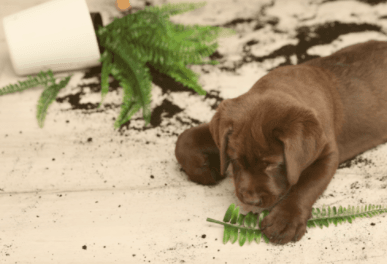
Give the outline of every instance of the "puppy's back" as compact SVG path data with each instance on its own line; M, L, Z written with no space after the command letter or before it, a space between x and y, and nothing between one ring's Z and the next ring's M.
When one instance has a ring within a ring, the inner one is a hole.
M336 77L335 86L339 93L340 99L343 104L344 121L340 135L338 135L338 141L341 154L341 162L358 154L387 141L387 42L377 41L369 41L347 47L336 52L329 56L315 59L306 62L303 64L322 68L327 70Z

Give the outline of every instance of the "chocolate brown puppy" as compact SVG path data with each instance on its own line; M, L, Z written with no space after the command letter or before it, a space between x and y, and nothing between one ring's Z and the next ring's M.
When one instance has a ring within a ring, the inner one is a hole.
M306 232L306 223L311 214L311 207L327 187L336 171L339 164L367 150L387 141L387 42L369 41L344 48L329 56L311 60L299 65L279 67L258 80L249 91L236 98L224 100L219 106L210 123L201 125L200 130L194 130L188 135L180 138L176 148L176 157L191 179L199 177L197 170L200 166L211 167L211 163L196 162L201 159L196 142L200 142L200 149L208 148L213 149L215 144L219 151L220 175L223 176L231 162L237 197L244 203L271 210L270 214L262 222L263 233L274 243L283 244L301 239ZM213 141L207 139L202 141L196 138L207 134L206 129L211 133ZM190 142L190 148L181 149L185 141ZM184 153L184 163L180 162L182 153ZM211 174L199 174L204 177ZM201 178L202 183L207 182Z

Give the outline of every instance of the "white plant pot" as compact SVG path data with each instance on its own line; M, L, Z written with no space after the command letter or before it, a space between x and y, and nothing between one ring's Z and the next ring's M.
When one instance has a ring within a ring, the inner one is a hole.
M50 69L54 72L73 70L96 66L100 65L100 52L96 35L92 19L85 0L53 0L8 16L3 19L6 39L10 56L14 70L19 75L35 74ZM94 15L94 22L102 24L101 18Z

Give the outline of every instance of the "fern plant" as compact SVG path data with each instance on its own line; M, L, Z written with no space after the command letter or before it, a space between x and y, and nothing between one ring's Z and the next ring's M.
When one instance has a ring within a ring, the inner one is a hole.
M36 87L41 85L45 87L42 93L38 102L36 115L37 117L39 127L43 127L48 108L50 104L54 101L57 95L62 88L66 87L71 77L71 75L62 79L58 83L51 70L44 72L42 71L34 77L29 75L26 81L19 81L15 84L8 85L0 89L0 96L11 93L20 92L24 90Z
M258 214L250 212L246 214L247 215L239 213L239 207L234 204L231 204L226 212L222 222L208 217L206 221L214 223L224 225L223 243L226 244L229 240L233 245L238 239L240 247L244 245L247 240L250 244L254 240L259 244L262 237L266 243L269 243L267 236L263 234L259 228L262 221L269 213L269 211L265 210L260 214L258 219ZM341 224L347 221L351 224L353 219L357 218L370 217L387 212L387 206L377 205L356 206L349 206L346 208L341 206L337 210L335 206L333 208L324 206L321 209L317 208L312 208L312 218L307 221L307 227L310 228L317 226L321 228L324 226L328 227L332 222L336 227L339 222Z
M205 6L206 2L194 3L167 4L160 7L148 7L143 10L119 19L115 18L113 22L105 27L100 27L96 33L101 45L105 49L100 59L102 64L101 77L101 101L98 107L102 105L104 99L109 90L109 75L113 76L123 89L124 95L120 113L115 123L116 129L126 122L137 112L142 108L144 118L147 125L150 121L151 112L150 108L151 96L151 85L152 79L147 64L152 66L162 73L169 75L177 81L203 95L207 94L198 83L198 75L185 66L192 64L215 64L219 62L212 60L204 61L204 58L214 53L218 46L216 39L221 36L235 34L233 30L217 27L193 25L189 26L175 24L168 20L170 16L179 14ZM29 76L28 80L14 85L8 85L0 90L0 95L17 92L41 85L46 86L37 105L37 115L39 126L42 127L49 106L56 97L60 89L66 86L70 77L64 79L56 84L52 72L40 72L36 77Z
M187 87L202 95L207 94L198 83L198 75L185 66L192 64L216 64L219 62L211 60L206 61L202 59L214 53L218 46L216 39L220 36L234 34L234 31L219 27L203 26L196 25L190 26L175 24L169 21L169 17L199 8L207 3L193 3L167 4L160 7L148 7L141 11L115 20L110 24L97 30L97 35L101 44L105 49L100 60L102 64L101 79L101 100L100 107L109 89L109 74L119 81L124 93L120 114L115 123L116 129L127 121L142 108L143 117L147 125L150 121L151 83L152 79L147 65L151 65L159 71L170 76Z

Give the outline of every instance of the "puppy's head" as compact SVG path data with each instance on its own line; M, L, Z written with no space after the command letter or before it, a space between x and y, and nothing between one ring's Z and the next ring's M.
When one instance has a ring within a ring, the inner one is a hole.
M216 113L210 123L210 132L220 151L221 174L224 175L229 164L232 164L236 195L243 203L264 208L271 208L285 196L293 185L297 183L303 170L313 163L321 152L326 139L321 126L314 111L305 107L294 100L289 100L286 96L282 98L279 96L275 98L247 96L223 101L219 106Z

